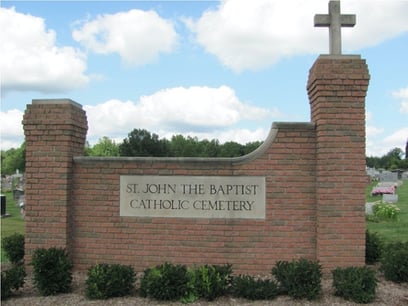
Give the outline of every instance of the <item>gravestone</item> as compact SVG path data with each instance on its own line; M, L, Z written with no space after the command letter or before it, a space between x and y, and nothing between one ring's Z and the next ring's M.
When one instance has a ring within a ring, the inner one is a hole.
M377 203L375 202L367 202L365 205L365 214L368 215L373 215L374 211L373 213L373 206Z
M391 172L387 171L383 171L383 172L379 174L380 182L397 182L398 180L398 173Z
M17 201L18 201L19 198L24 195L24 190L21 189L21 188L17 188L13 190L13 199Z
M397 203L398 201L398 195L396 194L383 194L383 202L388 203Z
M1 200L1 216L5 216L6 214L6 196L4 195L2 195L0 196Z
M366 172L368 176L369 175L372 179L378 179L379 177L380 172L374 168L367 168Z

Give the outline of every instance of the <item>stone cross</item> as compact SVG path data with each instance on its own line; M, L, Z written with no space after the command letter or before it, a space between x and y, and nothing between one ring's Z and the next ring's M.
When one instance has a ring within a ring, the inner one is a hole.
M329 14L316 14L314 18L314 23L315 27L329 27L329 36L330 50L330 54L335 55L341 55L341 27L353 27L356 23L356 15L340 15L340 1L331 0L329 3Z

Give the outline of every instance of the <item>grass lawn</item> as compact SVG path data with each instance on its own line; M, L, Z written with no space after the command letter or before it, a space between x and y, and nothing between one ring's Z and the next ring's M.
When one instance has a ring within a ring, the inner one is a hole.
M401 209L398 221L385 221L377 222L367 221L366 224L367 229L371 232L377 232L379 236L383 238L384 241L408 241L408 180L405 180L403 184L396 190L399 197L397 206ZM20 215L20 209L16 205L11 192L6 192L6 212L12 216L1 219L1 236L2 238L10 235L14 233L20 233L24 234L25 230L24 223ZM381 199L381 196L372 197L371 194L372 187L377 183L372 183L366 189L366 202L373 202ZM7 260L4 255L2 248L1 251L1 263Z
M24 221L21 217L20 212L20 208L16 206L16 201L13 200L12 192L7 192L3 194L6 195L6 213L11 215L10 217L2 218L1 221L1 238L11 235L15 233L20 233L24 234L25 230ZM7 260L3 252L3 249L1 249L1 263Z

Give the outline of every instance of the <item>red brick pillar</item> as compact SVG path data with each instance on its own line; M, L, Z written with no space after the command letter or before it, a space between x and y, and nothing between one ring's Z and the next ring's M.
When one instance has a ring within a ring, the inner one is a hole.
M323 266L326 271L339 267L358 265L363 265L365 261L365 191L366 183L365 160L365 98L370 78L366 62L357 56L320 56L316 61L310 71L307 88L311 107L311 120L316 126L316 189L317 231L316 250L317 258Z
M56 100L33 100L31 105L27 106L23 121L26 145L26 188L25 192L26 222L25 246L26 250L26 262L30 263L32 252L37 248L62 247L69 251L70 221L70 206L72 183L73 156L83 155L87 129L86 113L82 110L82 106L68 99L58 99Z

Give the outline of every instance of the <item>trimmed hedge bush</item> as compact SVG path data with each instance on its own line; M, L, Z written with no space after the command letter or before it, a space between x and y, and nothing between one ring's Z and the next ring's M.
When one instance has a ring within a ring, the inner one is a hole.
M232 293L235 297L244 298L251 300L270 300L275 298L279 295L279 291L278 284L272 280L268 280L256 279L252 276L244 275L239 275L238 277L234 277L232 284Z
M190 299L199 298L203 298L209 301L211 301L222 295L226 294L231 283L232 277L232 265L206 265L187 270L190 280L189 281L190 294Z
M345 298L347 300L351 300L358 303L369 303L375 300L376 294L377 281L375 275L375 271L367 267L350 267L346 268L338 268L332 271L333 279L333 286L335 290L335 295Z
M293 260L292 262L282 261L278 261L272 271L272 272L279 284L279 287L282 294L287 294L296 299L305 298L309 300L317 299L320 295L322 290L321 285L321 279L322 275L320 263L301 258L303 259Z
M366 234L366 243L365 260L366 264L373 264L379 261L381 256L382 248L382 242L380 238L377 233L370 233L367 229Z
M135 270L130 266L115 264L96 264L89 269L87 275L85 294L88 299L105 299L130 295L134 288L135 276Z
M26 275L25 266L23 265L14 265L13 267L7 270L3 271L1 271L1 300L4 300L11 296L13 291L17 290L23 286L24 284L24 279Z
M176 265L169 263L165 263L155 267L146 269L140 285L140 293L142 297L150 297L159 300L178 300L189 295L189 277L187 273L187 269L185 265Z
M33 254L32 259L34 282L35 287L37 288L41 295L46 296L51 295L55 295L59 293L66 293L71 290L72 278L72 272L73 264L68 255L65 249L57 248L51 248L47 249L41 248L37 248Z
M2 239L2 247L5 253L5 254L12 264L16 264L21 263L24 261L25 249L24 250L25 245L24 236L23 234L15 233Z
M399 283L404 282L408 282L408 242L402 243L403 242L389 243L384 249L383 254L381 261L381 271L384 272L385 279L395 282Z

